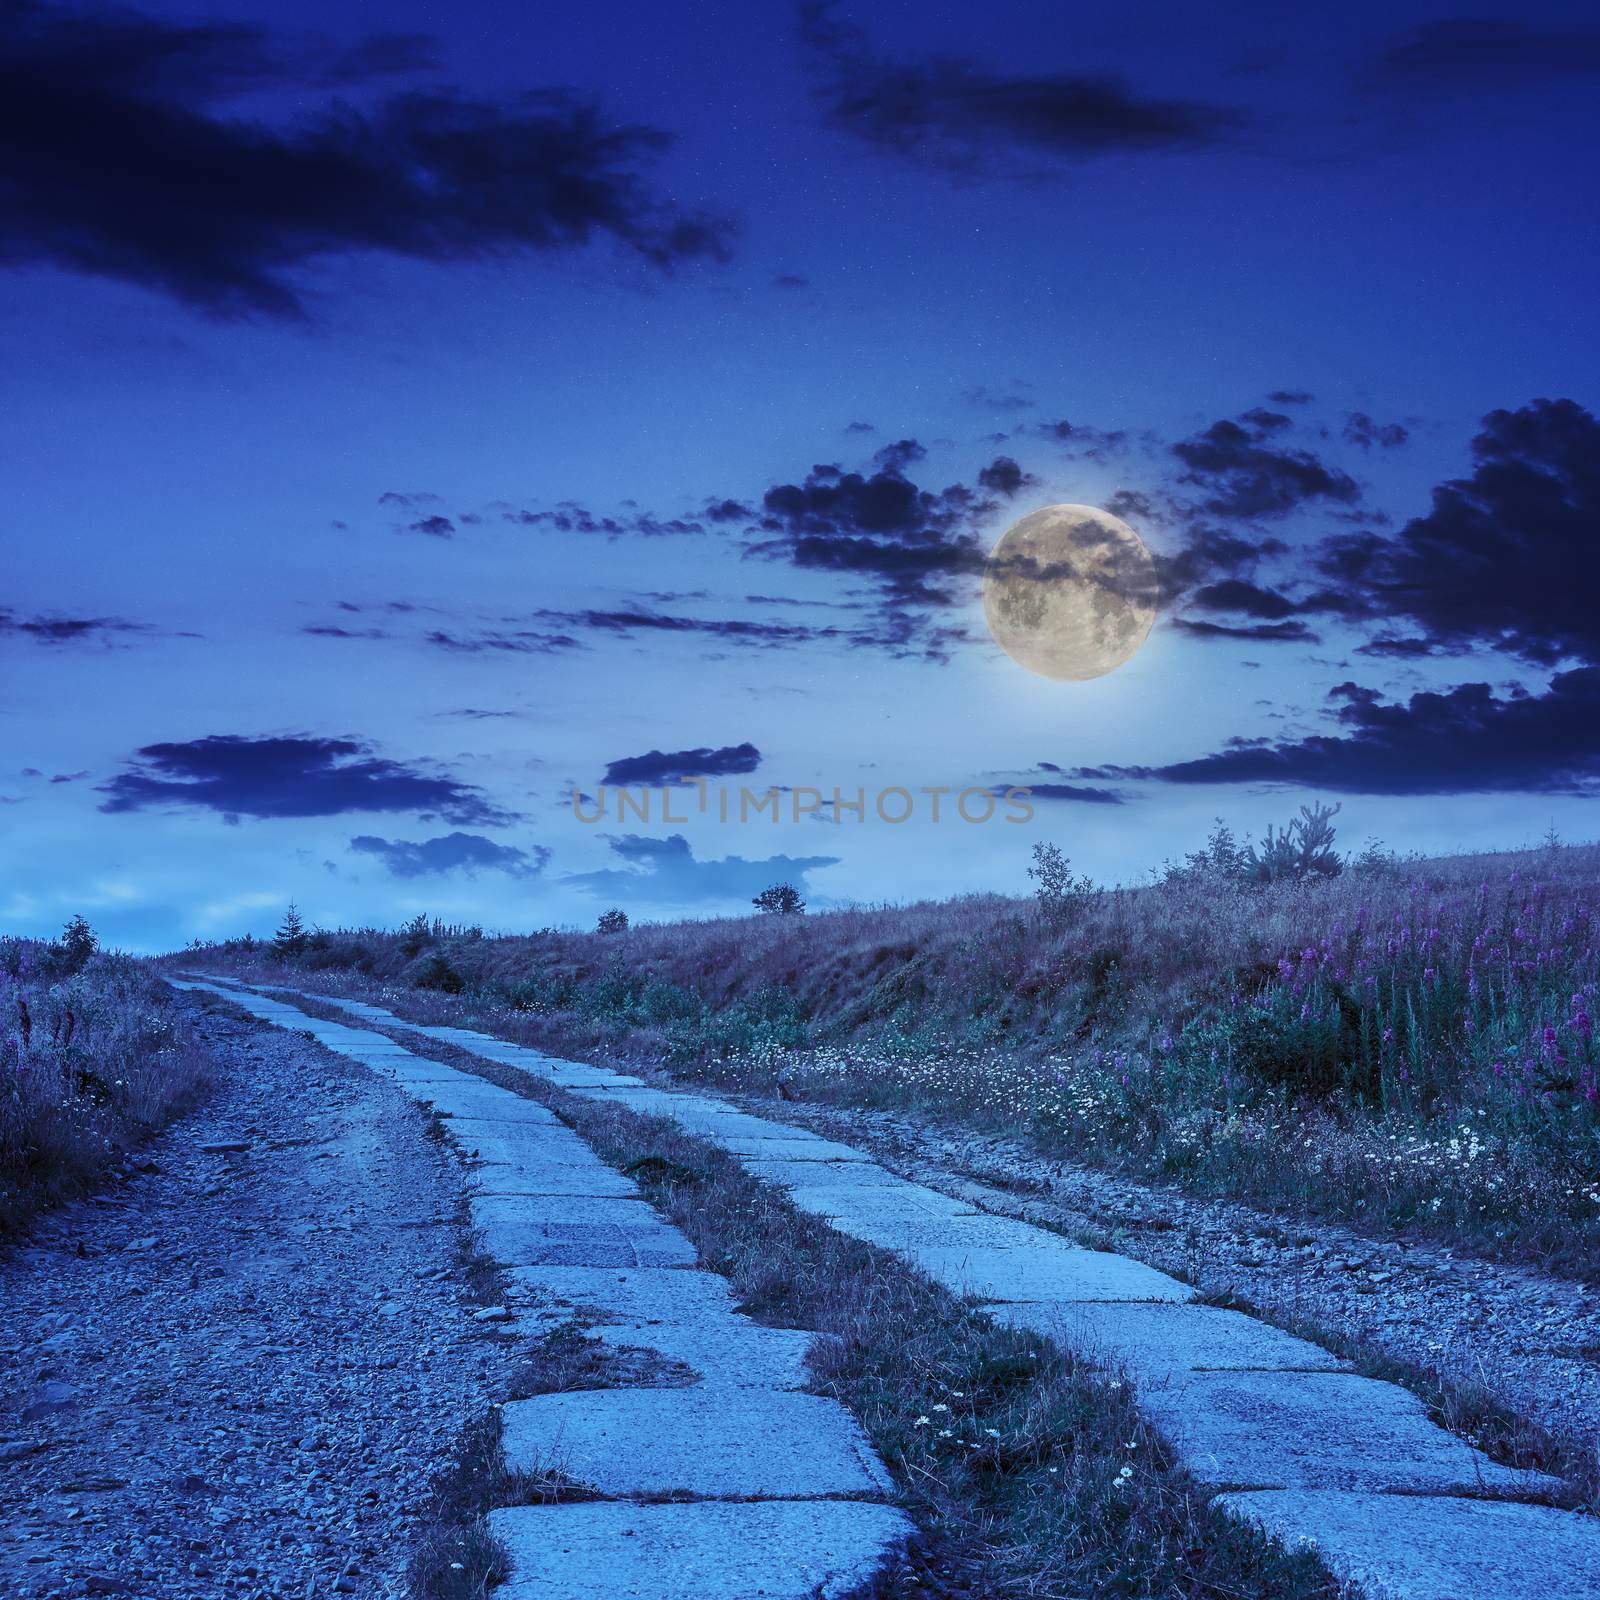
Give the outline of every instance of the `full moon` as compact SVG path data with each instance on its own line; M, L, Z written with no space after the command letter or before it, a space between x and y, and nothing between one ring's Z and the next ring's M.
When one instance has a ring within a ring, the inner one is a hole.
M1055 680L1088 680L1108 674L1128 661L1143 644L1155 620L1156 575L1151 553L1135 531L1115 515L1088 505L1064 504L1044 508L1019 520L1001 537L988 558L982 583L985 618L996 641L1015 662L1033 673Z

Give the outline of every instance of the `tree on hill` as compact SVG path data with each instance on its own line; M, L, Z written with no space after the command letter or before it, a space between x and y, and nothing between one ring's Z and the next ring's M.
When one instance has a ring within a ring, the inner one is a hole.
M630 925L626 912L619 908L611 908L600 914L596 926L596 931L602 934L613 934L627 930Z
M97 937L86 919L80 914L73 917L66 925L59 942L64 966L69 973L76 973L82 969L99 948Z
M286 912L283 922L275 934L272 948L273 954L281 958L299 956L309 947L309 935L295 903L291 902Z
M753 898L752 903L758 911L764 914L774 914L787 915L803 913L807 904L796 888L789 884L777 884L768 887Z
M1318 804L1313 806L1302 805L1299 816L1294 818L1277 834L1270 824L1260 847L1248 846L1243 854L1243 869L1246 880L1261 883L1339 876L1345 864L1333 847L1335 831L1331 821L1341 807Z

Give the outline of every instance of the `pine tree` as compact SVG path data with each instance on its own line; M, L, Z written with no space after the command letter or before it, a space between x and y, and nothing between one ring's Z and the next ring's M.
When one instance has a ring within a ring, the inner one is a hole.
M283 922L275 934L272 948L273 954L281 958L298 956L308 948L309 936L295 903L291 902L286 912Z

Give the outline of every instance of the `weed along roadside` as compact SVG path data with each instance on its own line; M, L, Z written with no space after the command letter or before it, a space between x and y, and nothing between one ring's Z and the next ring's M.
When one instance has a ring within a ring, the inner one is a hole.
M457 1067L543 1104L640 1187L733 1287L746 1311L835 1336L811 1361L818 1387L847 1404L884 1460L924 1534L923 1556L963 1593L1334 1594L1329 1573L1294 1544L1313 1540L1339 1579L1370 1581L1380 1593L1594 1594L1600 1524L1557 1508L1567 1497L1560 1481L1499 1466L1430 1423L1409 1394L1347 1370L1334 1356L1230 1311L1197 1304L1188 1286L1118 1256L1076 1248L1057 1236L981 1212L897 1179L858 1152L698 1095L673 1094L457 1027L412 1031L390 1011L356 1002L354 1015L431 1060Z

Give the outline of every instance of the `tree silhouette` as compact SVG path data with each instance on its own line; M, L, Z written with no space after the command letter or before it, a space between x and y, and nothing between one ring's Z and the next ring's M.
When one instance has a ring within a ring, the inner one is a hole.
M274 954L281 958L300 955L308 948L309 936L295 903L291 902L287 910L282 924L276 932L272 948Z
M81 970L98 949L98 939L86 919L81 914L75 916L67 923L60 940L60 945L66 970L74 974Z
M794 886L787 884L777 884L768 887L752 899L752 903L759 912L766 914L777 914L786 915L803 913L806 908L806 902Z

